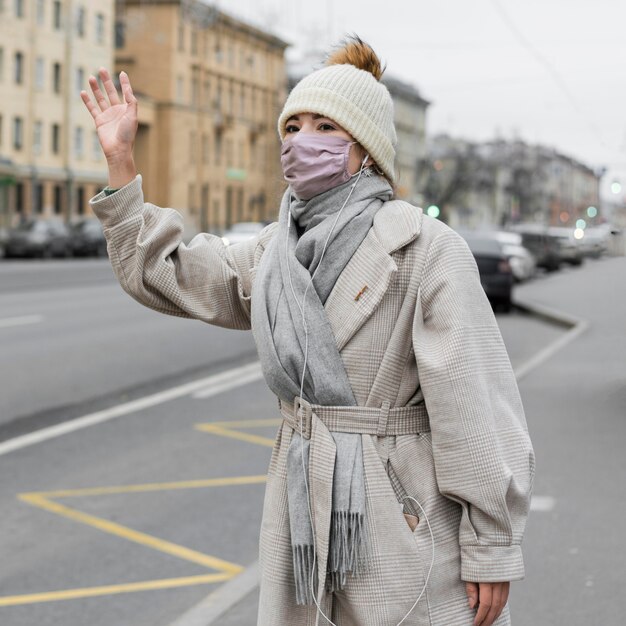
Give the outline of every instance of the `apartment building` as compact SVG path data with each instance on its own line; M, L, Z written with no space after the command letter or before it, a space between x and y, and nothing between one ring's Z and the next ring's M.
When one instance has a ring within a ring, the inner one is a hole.
M176 207L184 217L187 238L199 231L218 232L238 221L259 221L276 219L284 182L281 174L276 120L285 98L286 80L284 53L287 44L278 38L221 12L213 6L192 0L117 0L116 70L128 73L139 102L139 129L135 149L136 164L143 177L146 199L162 206Z
M0 226L10 226L30 216L73 218L88 211L88 199L107 183L106 167L93 126L93 122L80 99L79 92L87 86L87 77L101 66L111 67L113 60L113 32L114 0L0 0L0 149Z

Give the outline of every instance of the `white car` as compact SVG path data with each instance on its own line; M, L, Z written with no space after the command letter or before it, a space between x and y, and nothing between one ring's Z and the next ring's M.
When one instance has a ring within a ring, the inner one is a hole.
M522 237L519 233L499 231L492 233L498 242L501 244L503 252L509 259L513 274L516 281L520 282L532 278L536 272L536 261L534 256L527 248L522 245Z
M222 240L226 246L246 241L253 238L261 232L265 226L265 224L258 222L241 222L232 225L230 228L223 233Z

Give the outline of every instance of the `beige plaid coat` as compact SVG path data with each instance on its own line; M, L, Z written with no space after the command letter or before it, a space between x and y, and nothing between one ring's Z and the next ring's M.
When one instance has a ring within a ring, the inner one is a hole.
M516 580L524 577L521 543L528 511L534 471L534 458L516 382L495 318L482 289L473 256L462 239L447 226L405 202L390 201L379 210L371 230L339 278L325 307L357 401L369 418L383 407L421 405L428 417L422 433L391 435L393 423L376 434L363 434L369 552L362 576L351 579L343 592L319 595L323 611L339 626L395 626L404 617L423 588L433 551L428 525L420 510L403 509L421 518L414 531L407 525L400 502L406 494L419 500L434 535L434 564L425 594L403 624L415 626L470 626L475 612L469 608L463 581L488 582ZM248 243L225 247L219 237L199 233L187 246L182 242L183 222L179 212L144 203L140 176L110 197L100 194L90 201L105 230L111 263L122 286L137 301L158 311L235 329L250 329L250 300L254 295L254 275L265 246L277 230L274 223ZM285 421L277 436L269 470L260 542L262 574L258 625L271 626L326 624L314 607L295 606L286 493L286 455L293 429ZM331 492L323 471L310 476L319 558L323 562L328 541L323 532ZM311 465L321 467L335 451L325 423L313 415ZM510 624L507 606L495 624ZM318 583L323 590L322 567Z

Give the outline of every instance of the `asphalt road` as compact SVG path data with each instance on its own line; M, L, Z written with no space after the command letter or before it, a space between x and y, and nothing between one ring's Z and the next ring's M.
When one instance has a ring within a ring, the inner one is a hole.
M236 369L255 358L250 333L238 333L154 313L133 302L116 284L105 261L71 261L39 268L0 264L0 370L3 439L99 410L118 417L0 455L0 623L4 626L126 626L164 626L256 559L264 478L277 422L275 401L253 369ZM543 497L544 510L531 514L526 545L528 581L516 584L511 602L515 624L619 624L606 602L621 603L610 575L623 573L624 563L614 568L625 501L623 483L626 465L619 451L625 425L613 414L624 407L624 350L621 362L613 356L620 345L619 332L603 337L601 328L595 326L522 382L521 388L538 457L537 494ZM626 312L626 299L618 289L609 290L602 277L626 278L622 260L611 259L536 281L519 292L595 315L599 307L614 327ZM513 364L520 367L565 331L518 314L498 318ZM601 343L604 359L585 362L583 382L579 363L590 351L583 342ZM227 624L253 624L254 596L238 609L241 616ZM2 321L32 315L43 319L17 326L2 325ZM235 374L224 383L214 376L235 369ZM609 496L617 489L623 503L616 505ZM565 367L547 367L556 359L565 358ZM141 407L124 403L149 396ZM170 389L179 390L167 396L154 395ZM604 423L602 410L613 416ZM70 276L77 267L80 281ZM595 435L593 424L604 425Z

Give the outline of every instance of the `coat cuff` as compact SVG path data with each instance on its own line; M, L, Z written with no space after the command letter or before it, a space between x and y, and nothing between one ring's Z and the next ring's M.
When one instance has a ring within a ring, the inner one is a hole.
M461 547L461 580L468 582L499 582L523 579L525 574L521 545L501 546L491 546L469 545Z
M89 203L93 211L104 227L111 227L137 215L141 214L143 208L142 177L138 174L133 181L108 196L103 190L92 198Z

